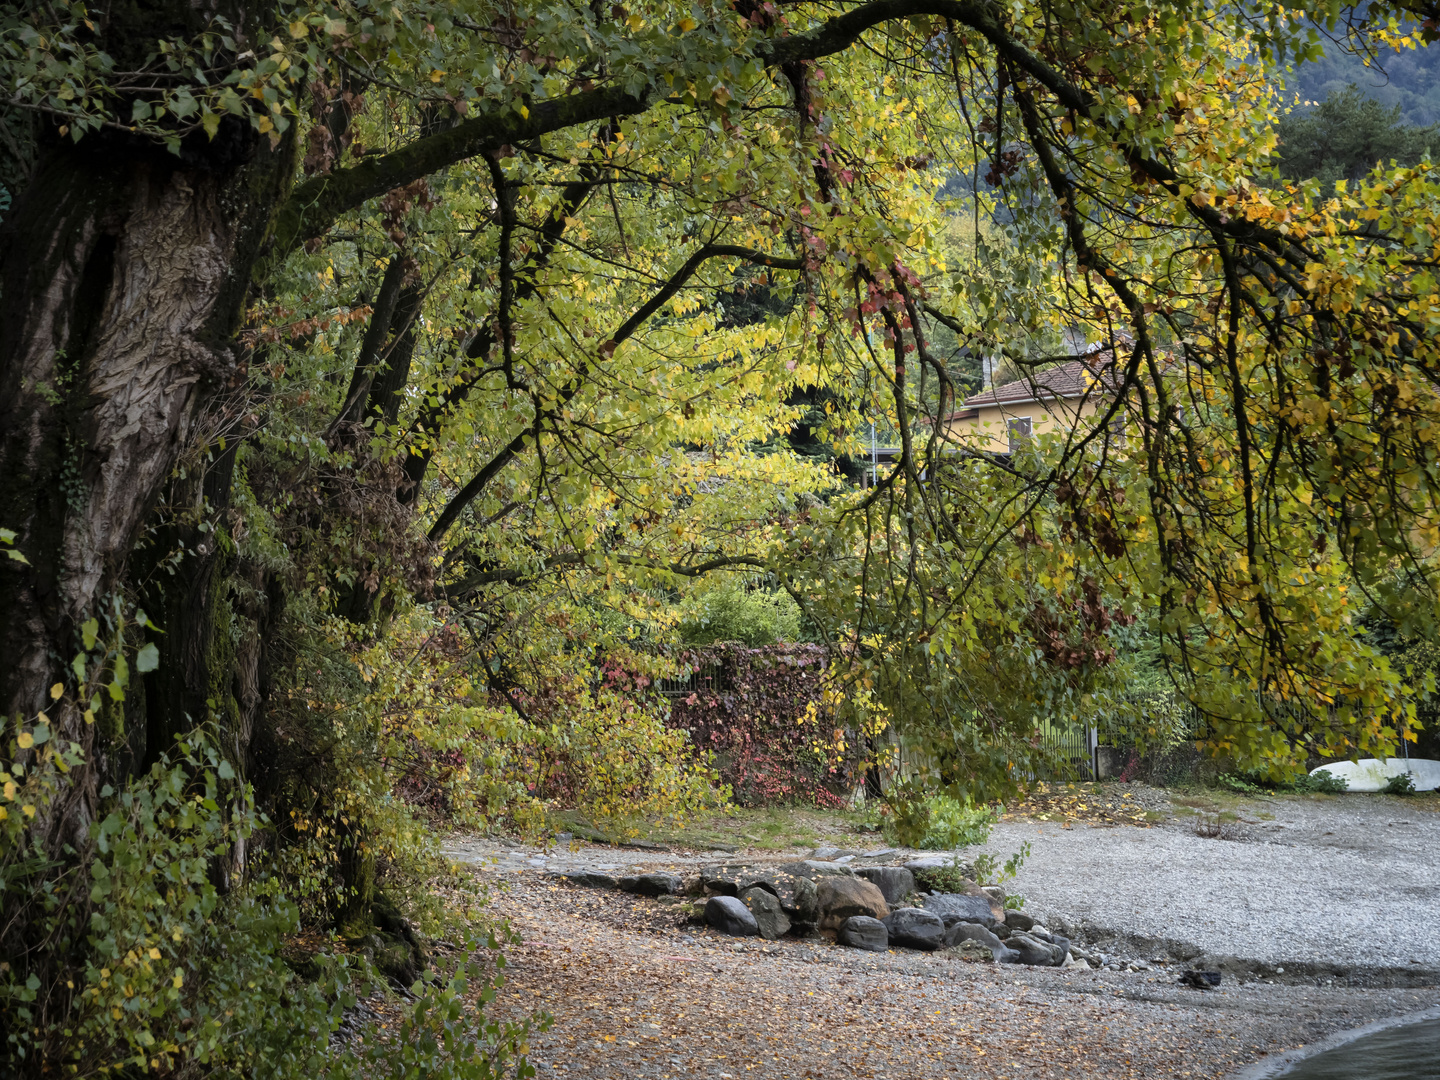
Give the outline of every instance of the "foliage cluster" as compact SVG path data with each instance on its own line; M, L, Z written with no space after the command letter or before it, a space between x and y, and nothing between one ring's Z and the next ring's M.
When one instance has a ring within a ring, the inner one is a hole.
M1279 140L1278 167L1281 176L1291 180L1317 179L1328 191L1338 181L1357 182L1379 163L1417 164L1427 158L1440 158L1440 123L1420 128L1401 123L1399 104L1387 107L1352 84L1332 92L1314 108L1296 109L1285 116L1276 128Z
M795 802L824 806L845 806L866 763L874 759L871 743L878 729L846 729L826 695L829 656L823 647L812 645L782 645L751 649L732 641L683 652L679 658L679 673L694 673L688 691L671 696L670 725L685 732L697 751L713 753L717 773L742 805Z
M750 648L757 648L778 643L795 643L801 636L801 612L794 599L784 592L752 587L742 580L728 577L713 586L693 592L681 606L679 633L685 643L706 646L718 642L738 642Z
M257 842L268 822L203 727L122 790L98 792L104 813L80 840L90 856L86 869L54 859L24 835L23 823L54 811L55 777L81 764L74 752L9 738L12 768L0 810L5 831L0 886L7 918L24 921L6 937L14 949L0 968L0 1012L11 1018L0 1055L6 1075L160 1073L177 1076L261 1073L279 1078L415 1075L475 1080L508 1074L533 1075L524 1057L530 1030L550 1023L544 1015L516 1023L477 1022L469 1004L474 992L487 1002L503 980L502 937L473 926L474 911L454 911L443 925L462 961L423 973L402 1013L398 1045L387 1040L331 1048L330 1037L358 993L371 993L378 973L333 947L296 962L302 910L286 892L305 885L302 875L284 874Z
M894 805L884 822L884 835L889 842L924 850L938 850L949 851L985 843L1000 812L997 808L969 803L941 794L931 794L908 802Z

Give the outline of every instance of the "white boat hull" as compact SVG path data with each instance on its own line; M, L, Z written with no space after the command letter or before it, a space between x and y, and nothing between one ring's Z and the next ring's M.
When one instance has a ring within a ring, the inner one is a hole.
M1416 792L1440 789L1440 760L1391 758L1384 761L1371 758L1356 762L1344 761L1322 766L1311 771L1311 776L1323 770L1347 782L1349 792L1371 793L1383 791L1395 775L1409 772Z

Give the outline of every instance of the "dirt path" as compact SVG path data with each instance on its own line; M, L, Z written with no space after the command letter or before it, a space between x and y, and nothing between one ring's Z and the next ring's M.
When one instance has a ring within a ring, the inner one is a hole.
M544 1008L556 1016L556 1026L535 1038L531 1054L541 1077L651 1078L832 1077L1102 1078L1223 1076L1265 1054L1309 1043L1342 1029L1435 1004L1436 989L1370 990L1253 984L1204 993L1177 987L1173 970L1144 973L1072 972L971 963L947 953L864 953L813 942L739 942L677 923L675 911L664 904L623 894L571 887L530 869L475 870L495 885L496 912L509 917L528 943L511 950L508 982L492 1009L504 1017Z

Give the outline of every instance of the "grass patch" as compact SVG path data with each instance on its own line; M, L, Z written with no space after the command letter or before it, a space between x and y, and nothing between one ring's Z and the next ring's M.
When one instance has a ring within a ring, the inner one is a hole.
M803 807L737 808L700 815L680 828L669 822L641 824L639 838L672 847L701 850L756 849L773 852L804 851L820 846L867 849L882 845L883 841L868 825L864 814L850 811L829 811Z

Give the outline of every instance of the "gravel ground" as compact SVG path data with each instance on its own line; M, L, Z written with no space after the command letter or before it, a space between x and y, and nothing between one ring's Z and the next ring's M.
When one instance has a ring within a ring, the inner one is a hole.
M871 954L814 942L740 942L680 924L673 906L617 893L571 887L529 868L491 869L479 873L497 885L493 902L527 941L508 950L507 983L487 1014L512 1019L542 1008L555 1016L555 1027L531 1039L532 1057L541 1078L576 1077L633 1080L684 1076L734 1080L751 1075L784 1078L965 1077L969 1080L1115 1080L1222 1076L1273 1053L1314 1042L1334 1032L1435 1004L1435 987L1386 990L1226 982L1219 991L1201 992L1178 987L1173 967L1134 973L1022 968L967 962L948 952Z
M1149 828L1097 820L1039 820L1072 796L1061 793L1046 806L999 823L986 849L1002 859L1028 840L1033 851L1010 889L1027 897L1027 908L1093 950L1137 962L1142 970L1066 971L973 963L949 952L869 954L812 941L740 942L685 924L673 904L561 883L553 874L581 868L621 873L794 859L810 853L655 851L584 846L539 850L501 841L454 837L445 848L495 886L494 905L523 935L491 1015L517 1017L539 1008L555 1014L557 1025L531 1041L542 1078L577 1076L631 1080L685 1076L735 1080L754 1072L785 1078L964 1077L982 1080L1216 1077L1360 1025L1440 1005L1440 859L1440 797L1277 798L1246 801L1220 838L1197 835L1195 818L1181 816ZM1176 973L1187 965L1226 971L1220 990L1206 993L1177 986ZM1152 812L1165 809L1165 793L1130 785L1128 801ZM903 861L909 853L871 851L874 861Z
M1282 965L1287 961L1365 967L1440 969L1440 938L1433 931L1440 922L1440 799L1351 796L1328 798L1282 797L1247 801L1238 822L1225 828L1234 840L1197 836L1194 819L1183 817L1150 829L1010 820L997 825L986 849L1002 858L1028 840L1032 852L1010 889L1026 897L1027 910L1044 916L1049 924L1064 921L1135 935L1191 943L1204 951Z

